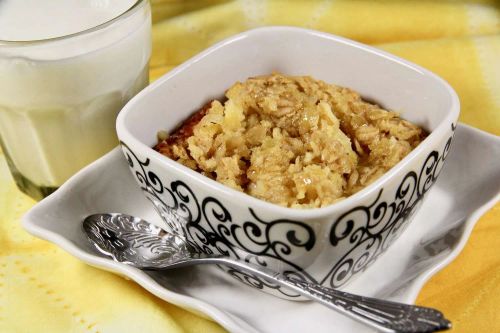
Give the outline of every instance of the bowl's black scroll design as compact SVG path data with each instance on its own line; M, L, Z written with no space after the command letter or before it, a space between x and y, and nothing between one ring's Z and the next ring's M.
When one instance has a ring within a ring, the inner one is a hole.
M451 124L452 133L446 142L441 153L433 151L429 154L418 172L410 171L405 175L397 189L392 202L380 201L384 189L380 190L375 200L369 206L358 206L340 216L332 225L330 232L330 242L335 248L344 246L349 249L339 261L335 263L329 273L319 282L323 285L338 288L344 284L355 274L365 269L381 255L403 231L422 200L425 194L436 181L450 150L456 126Z
M367 268L402 232L424 196L436 180L451 147L455 126L451 125L452 132L441 153L431 151L419 171L410 171L403 178L397 189L392 202L381 200L384 189L380 190L375 200L368 206L358 206L345 213L334 221L330 230L329 239L331 245L342 251L343 247L348 249L341 259L332 263L332 267L321 280L317 280L310 275L299 264L301 256L313 250L317 240L317 236L308 224L298 221L283 219L264 221L250 207L248 210L252 218L248 221L234 223L233 217L228 209L216 198L209 196L200 200L186 183L177 180L165 185L151 168L149 158L142 162L133 151L122 141L121 145L130 167L142 189L171 231L184 237L191 246L201 252L227 255L269 267L271 261L279 261L286 275L296 280L308 281L335 288L342 286L355 274ZM289 297L300 296L260 278L232 268L219 266L226 272L237 279L259 289L274 289Z
M172 232L183 236L190 245L197 250L209 254L221 254L238 258L264 266L269 266L272 260L280 261L280 266L284 267L284 274L297 280L317 282L313 277L306 273L302 267L295 263L293 258L299 257L303 254L312 250L316 241L314 230L308 225L302 222L283 219L268 221L263 220L251 208L247 208L252 218L244 222L233 223L233 218L227 208L217 199L209 196L204 198L200 201L188 185L178 180L172 182L166 186L151 168L149 158L142 162L137 156L125 143L121 142L121 146L129 165L142 189L157 211ZM245 272L223 266L219 267L237 279L259 289L270 288L290 297L298 297L299 295L280 286Z

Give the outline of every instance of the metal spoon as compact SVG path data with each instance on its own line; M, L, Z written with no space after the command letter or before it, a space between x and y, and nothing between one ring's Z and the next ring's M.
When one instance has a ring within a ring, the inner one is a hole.
M437 310L430 308L404 304L356 295L328 288L317 284L288 277L282 274L261 266L224 256L210 255L198 252L181 238L139 218L123 214L112 213L91 215L83 220L83 227L89 238L99 251L117 261L145 270L161 270L197 264L217 264L226 265L283 286L367 325L384 332L433 332L451 328L451 323Z

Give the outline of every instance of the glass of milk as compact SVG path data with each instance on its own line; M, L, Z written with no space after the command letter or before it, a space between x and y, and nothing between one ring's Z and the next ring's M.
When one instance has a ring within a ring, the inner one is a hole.
M35 199L41 199L55 190L74 173L116 146L115 121L116 115L126 102L148 84L148 66L151 50L151 15L148 0L0 0L0 143L12 174L19 188Z

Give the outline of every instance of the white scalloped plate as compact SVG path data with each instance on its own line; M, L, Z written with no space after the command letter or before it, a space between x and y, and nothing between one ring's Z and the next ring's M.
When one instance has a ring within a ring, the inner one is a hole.
M370 332L372 331L320 305L310 302L295 302L279 299L246 286L227 276L214 267L192 267L158 273L145 272L114 262L99 255L88 242L81 227L82 218L90 214L100 212L122 212L142 217L158 224L159 219L136 185L121 153L117 148L73 177L52 195L36 205L23 217L23 227L34 235L52 242L88 264L127 276L155 295L169 302L212 318L231 332ZM463 248L477 220L500 199L500 138L463 125L459 124L452 149L439 179L427 196L419 213L404 233L385 254L358 278L343 289L354 293L412 303L425 282L454 259Z

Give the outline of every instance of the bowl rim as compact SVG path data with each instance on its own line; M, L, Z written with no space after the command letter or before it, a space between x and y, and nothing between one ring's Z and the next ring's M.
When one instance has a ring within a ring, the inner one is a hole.
M248 30L223 40L204 50L162 76L131 99L123 108L118 115L116 123L116 128L119 140L135 152L139 148L147 158L165 166L169 169L191 179L200 185L208 188L219 195L235 200L244 202L253 209L260 209L283 216L292 216L296 219L314 219L323 217L339 211L350 209L354 203L368 198L383 188L384 184L401 171L407 165L419 157L428 147L433 142L444 136L446 131L451 131L450 126L456 125L460 109L460 101L454 89L443 79L427 69L379 49L342 37L314 30L287 26L269 26ZM310 36L318 37L349 46L390 60L398 65L408 67L432 79L441 85L447 93L451 103L447 113L441 122L422 142L400 161L376 180L361 190L338 202L319 208L298 208L286 207L259 199L243 192L238 191L209 178L161 154L139 140L130 133L125 124L128 115L134 111L136 102L147 97L150 92L159 88L167 81L179 73L189 69L192 64L198 62L215 51L240 40L261 34L293 32Z

